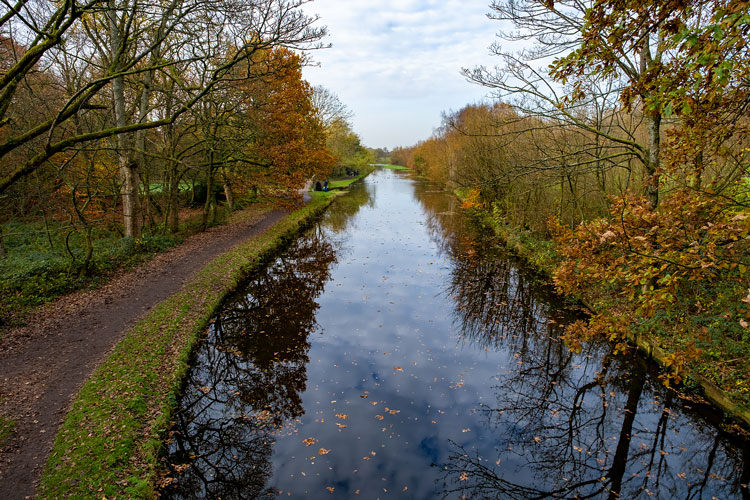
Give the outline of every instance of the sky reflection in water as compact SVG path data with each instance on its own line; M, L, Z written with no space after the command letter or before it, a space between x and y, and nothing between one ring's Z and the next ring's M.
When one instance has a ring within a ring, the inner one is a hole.
M400 173L381 170L339 201L321 222L227 302L198 353L187 384L170 445L169 465L174 483L163 490L164 498L462 498L618 498L722 498L750 498L746 486L750 478L748 443L725 435L705 417L689 410L647 374L647 365L633 357L613 357L607 345L588 345L581 354L573 354L560 342L561 326L575 317L508 257L472 238L454 198L427 182L413 180Z

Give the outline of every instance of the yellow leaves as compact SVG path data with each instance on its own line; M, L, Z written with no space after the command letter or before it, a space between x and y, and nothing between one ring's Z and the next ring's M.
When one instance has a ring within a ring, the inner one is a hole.
M326 449L321 447L318 451L318 455L325 455L331 452L331 450L330 449Z
M326 490L327 490L332 494L333 494L335 490L334 487L329 487L331 486L327 487L326 486Z
M475 187L470 190L462 203L461 207L465 209L477 209L482 208L483 204L481 200L481 193L479 189Z
M310 438L304 439L301 441L308 447L318 442L317 438L311 437Z
M348 419L348 415L346 414L336 414L336 417L339 419L344 420Z

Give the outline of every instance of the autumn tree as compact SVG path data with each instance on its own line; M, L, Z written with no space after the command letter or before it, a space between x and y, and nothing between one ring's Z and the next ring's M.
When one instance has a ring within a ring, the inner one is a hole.
M299 190L308 179L326 175L333 166L334 158L326 147L325 128L313 103L313 89L302 77L301 71L304 57L285 48L277 48L260 54L262 58L251 71L263 73L264 77L246 83L238 82L245 110L242 119L251 132L240 167L256 175L255 183L263 182L270 193L296 198Z
M596 165L600 168L630 168L629 158L637 159L644 170L643 189L654 207L658 202L658 172L661 132L661 112L646 106L650 88L641 84L659 70L664 48L659 42L661 35L658 30L638 31L641 43L634 45L622 42L618 34L603 31L597 39L600 48L589 53L589 60L579 51L591 40L584 28L594 2L523 0L521 1L492 1L490 18L513 25L514 31L500 31L499 37L510 44L521 42L534 45L517 53L510 52L498 42L492 45L491 51L503 60L503 65L494 69L479 67L462 71L469 80L492 89L496 97L512 105L521 115L537 117L540 121L529 130L537 130L539 126L580 130L590 139L579 148L582 165ZM618 114L620 91L625 86L634 89L634 97L627 105L635 105L648 133L643 139L634 128Z
M139 148L143 148L143 136L138 132L170 124L198 103L241 62L247 60L254 52L277 46L305 49L316 44L325 31L311 26L315 20L300 12L304 0L267 0L252 3L227 1L175 0L155 3L138 0L94 0L87 2L68 1L36 9L36 3L20 2L1 17L0 22L14 43L25 42L26 50L0 79L0 123L12 125L0 148L0 161L3 165L0 181L0 193L5 192L13 183L35 171L66 150L102 138L117 137L117 147L123 180L123 204L126 235L140 235L138 199ZM95 50L83 53L80 84L57 103L50 101L41 116L25 126L20 126L16 117L22 113L14 105L25 80L34 72L50 62L53 54L67 50L67 39L74 36L84 37ZM202 61L229 47L233 47L220 58L215 58L197 87L189 86L182 89L182 100L171 114L157 118L151 107L153 85L159 73L168 79L167 68L182 65L181 69L196 74ZM112 102L112 119L97 130L76 133L69 125L72 120L104 102ZM34 146L34 141L39 142L24 161L8 163L11 154L20 148Z

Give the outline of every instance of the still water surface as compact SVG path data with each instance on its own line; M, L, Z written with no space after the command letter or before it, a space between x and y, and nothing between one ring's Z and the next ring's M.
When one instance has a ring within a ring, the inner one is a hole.
M185 389L169 445L169 466L174 482L163 490L163 498L410 498L567 498L750 499L750 453L747 441L724 433L712 414L678 399L649 374L649 366L635 356L613 356L608 345L591 344L572 354L560 340L563 325L578 318L514 260L476 237L452 196L432 184L395 171L378 171L356 186L266 270L255 276L222 307L198 352Z

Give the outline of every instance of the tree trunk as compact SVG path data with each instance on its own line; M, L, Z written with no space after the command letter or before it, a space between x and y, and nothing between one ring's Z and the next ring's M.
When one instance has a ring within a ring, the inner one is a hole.
M138 186L138 163L131 158L130 143L130 133L117 135L118 160L122 184L121 193L123 208L123 217L125 236L136 238L141 236L140 212ZM107 14L109 19L111 44L110 51L113 67L118 68L124 41L120 29L120 20L117 13L115 2L110 0ZM116 127L124 127L127 123L126 101L123 76L117 76L112 81L113 104Z
M702 186L702 178L705 167L704 162L704 156L702 151L696 155L694 163L695 167L692 177L690 179L690 187L695 190L700 190Z
M153 218L153 213L151 195L150 191L151 181L148 171L143 168L142 157L139 161L139 171L143 172L143 180L144 192L145 194L143 200L143 223L149 232L153 226L154 221ZM139 154L140 157L144 156Z
M123 215L125 234L126 237L139 238L141 235L141 225L140 208L138 188L138 166L136 162L131 162L128 158L121 155L120 162L120 171L122 178L122 193Z
M80 273L81 276L88 276L90 272L90 267L94 249L93 245L92 228L91 226L86 226L86 253L82 267Z
M649 141L648 155L645 164L644 194L651 205L651 209L656 209L659 202L660 153L660 131L662 116L659 110L647 110L644 103L643 112L647 122ZM644 32L640 53L640 77L643 78L653 70L655 66L661 64L661 35L659 39L659 47L655 58L652 57L650 47L650 37L648 32Z
M213 195L213 151L209 151L209 160L206 183L206 198L203 209L202 222L202 228L204 231L207 227L209 220L209 214L211 206Z
M645 166L645 194L647 199L651 205L652 209L656 209L659 202L659 183L660 173L659 169L660 163L660 139L661 113L655 112L647 116L649 139L649 143L648 160Z
M179 192L179 180L176 166L174 162L170 162L168 177L169 182L167 208L166 212L167 222L167 227L172 234L177 233L179 225L178 200Z
M232 189L227 177L226 172L223 173L224 186L223 184L224 192L227 202L227 206L230 213L233 211L234 202Z

